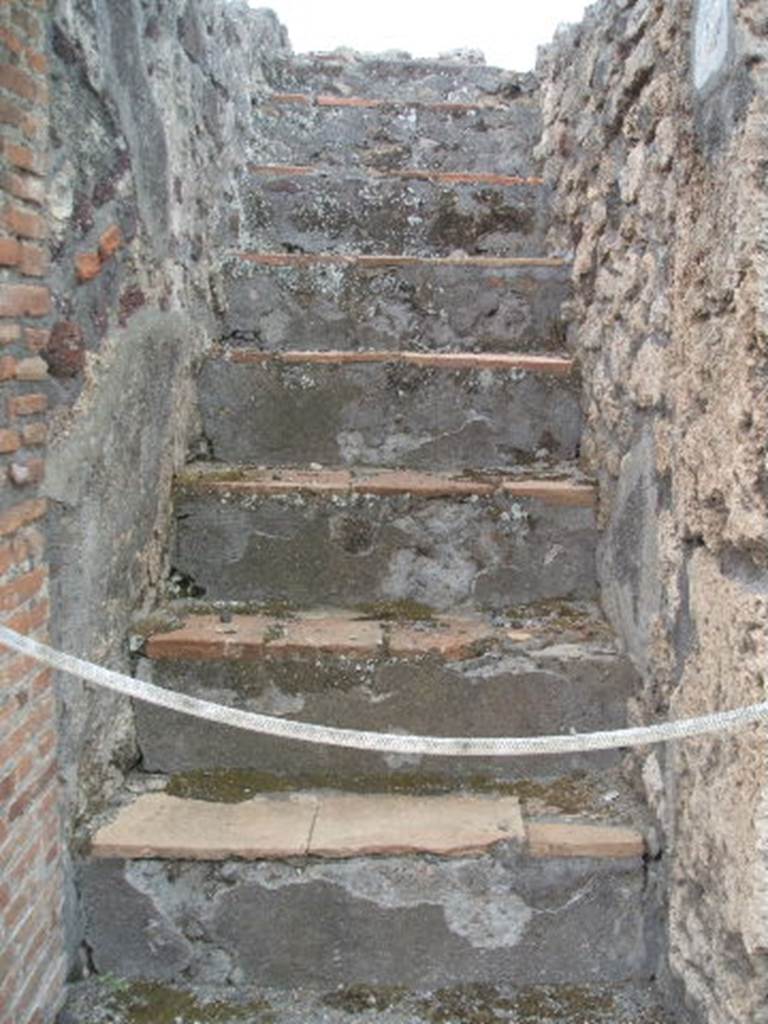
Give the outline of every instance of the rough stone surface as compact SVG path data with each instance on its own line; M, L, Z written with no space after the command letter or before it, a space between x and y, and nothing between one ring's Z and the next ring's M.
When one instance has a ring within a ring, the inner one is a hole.
M349 266L321 266L267 268L254 266L234 255L223 260L221 288L225 308L222 337L251 341L268 350L301 346L315 349L406 348L482 351L561 351L564 341L559 308L567 295L567 271L555 268L481 268L424 266L372 269Z
M480 170L527 176L536 171L533 154L540 132L539 108L535 99L522 95L495 107L450 111L415 106L362 108L348 107L328 107L303 103L276 103L266 96L254 108L254 125L259 138L259 162L280 163L319 163L327 166L384 170L413 167L426 167L448 171Z
M316 462L331 465L409 466L428 469L471 468L513 468L537 457L563 461L575 458L582 429L577 382L518 370L449 370L393 364L340 366L250 365L218 359L209 361L200 378L202 428L214 458L225 462L288 465Z
M99 971L112 971L124 976L216 983L264 983L293 988L299 962L303 985L390 984L425 988L462 982L490 982L499 977L522 984L603 980L649 979L655 953L645 934L645 875L640 860L530 859L515 844L500 845L483 858L384 857L329 861L247 863L234 861L213 863L102 860L83 865L81 876L87 919L87 935Z
M67 1016L62 1016L59 1024L133 1024L137 1013L161 1006L171 1020L181 1012L200 1017L211 1012L219 1024L270 1024L432 1024L443 1019L514 1021L527 1024L561 1024L565 1021L576 1021L580 1024L672 1024L672 1018L667 1014L646 982L615 985L514 986L504 983L469 985L453 984L434 990L411 991L401 986L342 986L326 991L305 988L290 990L243 986L234 991L231 986L216 986L125 983L118 992L109 979L93 978L71 989Z
M593 509L551 506L532 499L498 495L426 499L416 495L303 495L299 492L274 497L240 493L235 488L228 493L181 492L176 499L177 529L174 563L213 599L261 601L284 599L301 606L332 604L351 606L384 600L414 599L439 610L468 608L498 608L546 598L591 598L595 593Z
M452 184L364 174L326 174L307 176L252 173L249 187L243 193L249 239L253 247L306 252L392 253L445 256L458 249L470 254L527 256L542 253L542 214L546 195L542 186L521 184L503 187L486 184Z
M582 361L585 385L585 468L600 478L603 536L600 571L607 611L645 676L633 713L639 720L684 716L763 700L768 639L768 492L766 488L766 221L766 155L768 25L761 2L611 2L594 4L582 26L562 32L541 62L545 128L540 150L555 197L555 220L548 247L575 253L569 338ZM672 979L686 1006L709 1024L763 1021L768 1003L766 734L748 729L737 735L688 742L638 757L668 851Z
M219 233L225 205L216 209L211 197L232 195L239 170L250 157L242 140L250 115L249 93L264 87L264 62L287 42L273 14L252 12L245 4L210 4L189 0L112 3L61 0L50 5L51 112L48 185L52 260L51 280L56 318L50 337L35 341L50 366L51 443L45 488L51 499L52 642L69 651L116 668L130 670L124 639L132 613L150 603L166 575L171 475L184 459L194 414L191 363L216 335L210 264L203 256ZM137 756L130 705L68 679L62 685L61 746L71 824L77 826L114 791ZM78 258L92 252L93 277L75 287ZM79 944L77 914L71 889L68 916L73 952Z
M140 665L141 676L176 691L252 711L350 728L442 735L533 735L616 727L625 723L627 702L638 685L630 663L612 650L610 643L532 641L495 645L487 653L448 663L433 655L405 658L383 653L341 657L308 652L291 656L267 653L256 661L162 660ZM362 775L386 775L399 765L460 782L485 771L500 779L614 764L621 754L607 752L561 757L463 760L427 757L403 758L280 740L216 726L141 703L136 708L137 732L144 770L169 773L210 768L255 769L290 778L291 773L321 773L341 779ZM429 637L429 626L423 626L418 637Z

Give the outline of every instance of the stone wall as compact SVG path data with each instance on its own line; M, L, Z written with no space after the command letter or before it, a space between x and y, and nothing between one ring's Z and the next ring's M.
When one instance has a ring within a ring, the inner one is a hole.
M50 368L51 438L44 490L50 501L52 638L57 646L113 668L130 671L129 633L132 616L148 607L169 576L170 484L195 435L194 373L197 361L216 336L217 269L210 255L235 213L236 182L243 169L253 93L263 88L265 59L287 45L285 34L271 12L254 12L244 3L209 3L204 0L128 0L116 4L91 0L55 0L49 26L52 55L51 166L52 331L44 355ZM130 703L70 679L60 680L62 752L71 836L77 838L79 822L110 798L137 757ZM69 885L66 917L72 950L79 936L74 888Z
M768 18L763 0L605 0L591 7L582 26L562 31L541 58L545 128L540 150L554 188L556 209L549 248L575 255L569 337L583 364L587 421L583 463L599 478L603 536L600 563L605 608L645 676L635 709L637 721L686 716L765 699L768 656L768 365L768 175ZM764 731L752 730L641 752L643 776L662 829L669 875L669 979L689 1009L712 1024L768 1021L768 749Z
M45 181L48 114L48 91L44 0L13 0L0 5L0 189L2 193L0 266L0 617L4 625L45 640L49 614L47 554L44 535L46 504L39 487L44 465L47 365L39 354L47 340L51 298L47 282L48 268ZM29 659L0 652L0 1023L9 1024L40 1022L57 1007L65 971L62 928L62 847L56 751L56 711L52 674Z

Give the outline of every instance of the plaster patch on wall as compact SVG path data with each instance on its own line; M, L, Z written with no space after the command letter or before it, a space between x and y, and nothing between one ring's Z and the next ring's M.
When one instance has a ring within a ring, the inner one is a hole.
M730 12L730 0L699 0L697 8L694 41L694 84L699 91L722 69L728 52Z

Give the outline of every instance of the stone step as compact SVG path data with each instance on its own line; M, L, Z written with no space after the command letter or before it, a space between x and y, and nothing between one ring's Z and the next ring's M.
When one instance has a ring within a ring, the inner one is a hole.
M607 985L582 983L554 986L515 986L505 983L451 984L432 991L410 990L405 986L343 985L326 990L303 987L280 990L265 986L172 984L142 979L93 978L70 985L67 1008L59 1024L104 1024L105 1012L111 1024L137 1024L141 1014L165 1012L169 1021L214 1021L218 1024L432 1024L460 1022L468 1024L674 1024L674 1019L663 1007L649 982Z
M147 633L138 675L168 689L237 708L328 725L371 731L442 735L539 735L620 727L626 723L626 706L638 681L629 660L618 654L605 624L589 606L558 605L520 609L503 625L479 616L434 616L426 608L394 604L378 608L340 611L240 614L165 613L138 627L142 636ZM286 741L218 726L139 702L135 708L137 736L145 771L169 773L217 769L249 770L255 765L276 780L296 778L299 772L315 787L333 778L375 789L398 782L391 757L383 754ZM573 756L465 759L410 757L407 764L430 773L431 783L477 783L479 773L493 781L590 769L616 763L624 754L610 751ZM383 614L417 616L379 620Z
M327 349L373 348L395 350L405 347L473 351L562 351L564 338L560 307L568 296L569 268L559 260L493 261L482 258L438 261L407 257L388 257L390 263L382 263L380 257L353 258L313 254L250 253L250 259L234 253L222 259L222 336L253 342L268 350L292 347Z
M520 984L649 979L653 969L653 907L643 899L646 883L643 834L630 827L577 822L524 821L517 800L502 796L399 797L334 793L296 793L222 805L151 793L127 805L93 836L91 855L80 874L86 936L96 970L121 976L220 983L228 980L293 987L298 969L303 985L392 984L426 988L460 982L489 982L501 977Z
M308 253L328 251L369 253L390 252L411 255L446 255L459 249L469 254L520 256L541 249L543 242L542 209L545 196L541 185L522 183L526 180L487 175L483 181L473 180L471 175L456 175L452 182L431 177L351 174L334 171L324 175L291 166L285 173L270 165L266 170L255 166L241 185L241 200L244 212L239 224L239 236L255 249L274 248ZM500 181L517 181L516 186L489 183L494 177Z
M360 182L390 180L398 180L403 182L422 181L440 185L486 185L499 188L520 187L543 187L544 179L538 176L525 177L478 171L460 171L448 172L425 169L407 168L396 170L378 170L374 168L367 168L360 171L356 171L351 179ZM338 174L334 168L320 165L263 164L252 163L248 165L249 172L257 177L270 178L308 177L325 178Z
M565 357L482 353L296 352L271 354L253 348L223 346L203 366L199 382L202 427L212 458L229 463L297 464L308 461L339 465L369 464L448 470L454 467L511 469L536 459L573 460L578 454L581 432L580 384L577 375L566 376L574 364Z
M196 582L209 599L258 601L287 600L301 607L330 605L349 607L380 601L415 599L438 610L493 609L549 598L591 599L596 594L594 487L577 479L474 476L398 471L253 469L201 465L179 475L176 488L177 537L173 559L176 569Z
M536 99L524 95L506 102L491 97L477 102L439 102L399 101L369 97L292 93L274 93L252 107L252 159L265 163L322 163L339 167L368 167L386 171L411 167L445 171L475 170L525 176L537 174L539 169L533 155L541 133L540 111Z
M466 63L456 60L397 58L390 59L342 52L278 56L267 70L269 84L276 92L351 95L364 95L380 99L414 100L420 102L448 102L507 101L534 92L537 82L532 74L520 74L477 63Z

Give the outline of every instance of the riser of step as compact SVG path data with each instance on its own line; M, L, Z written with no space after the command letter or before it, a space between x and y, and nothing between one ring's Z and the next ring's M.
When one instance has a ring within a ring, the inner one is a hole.
M450 370L393 363L326 365L234 362L222 357L208 360L200 376L199 389L203 430L213 458L230 463L361 465L402 466L430 469L471 468L510 468L536 459L570 460L576 457L582 430L578 380L516 370ZM231 355L242 361L248 354L234 350Z
M451 61L404 59L357 59L331 54L308 54L275 59L268 70L269 85L277 92L315 93L366 96L392 100L445 101L471 102L480 100L511 101L522 92L531 93L536 85L534 75L520 74L480 64L467 64Z
M620 727L626 722L626 705L638 681L627 660L596 644L575 643L532 649L527 645L510 643L508 651L492 650L485 656L447 662L436 656L410 658L381 655L364 658L333 654L270 655L270 645L252 659L207 660L175 658L140 662L139 675L163 687L214 702L258 712L353 729L439 735L542 735ZM137 737L145 770L167 773L214 768L258 768L279 777L319 774L335 778L340 786L348 776L387 777L394 759L385 755L273 739L214 725L145 704L136 704ZM493 759L407 758L410 768L420 766L433 777L469 782L481 772L500 779L568 771L615 762L622 753L606 752L587 756ZM409 627L417 637L419 625Z
M318 176L251 172L242 187L241 196L244 212L241 234L255 247L290 247L296 251L356 251L366 253L387 252L445 256L456 250L503 255L524 255L543 250L541 206L544 199L541 185L498 186L458 184L452 185L387 177Z
M560 351L564 343L560 307L568 295L569 268L562 266L491 267L474 265L456 266L423 264L380 268L351 264L268 267L233 256L224 261L222 285L225 298L222 333L253 341L269 349L304 347L318 349L380 348L394 350L418 347L475 351Z
M403 857L364 857L332 862L174 862L105 860L86 863L79 874L88 942L97 970L129 978L269 984L279 987L384 984L429 988L466 982L560 983L650 978L655 954L647 939L649 911L644 905L645 876L638 858L614 860L535 858L498 846L490 856L465 858Z
M522 98L500 106L480 109L452 109L404 104L393 106L330 106L321 101L287 101L280 97L266 97L253 111L253 129L259 141L253 152L254 159L266 163L321 163L342 167L364 167L386 170L409 167L419 167L450 171L475 170L527 176L537 173L538 168L532 154L540 136L540 116L535 100Z
M176 497L177 531L174 565L204 588L208 599L256 601L288 600L300 607L335 605L349 607L379 601L415 599L439 610L506 608L513 604L552 598L590 599L595 596L595 516L592 508L560 506L501 493L426 499L412 494L288 493L280 496L255 493L246 482L220 483L214 491L195 480L181 484Z

